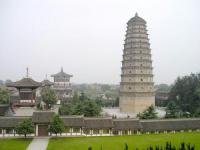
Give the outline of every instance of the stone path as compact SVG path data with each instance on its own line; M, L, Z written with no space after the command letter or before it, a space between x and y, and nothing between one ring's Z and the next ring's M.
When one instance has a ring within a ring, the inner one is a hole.
M35 137L31 143L29 145L27 149L28 150L46 150L46 149L48 145L49 137Z

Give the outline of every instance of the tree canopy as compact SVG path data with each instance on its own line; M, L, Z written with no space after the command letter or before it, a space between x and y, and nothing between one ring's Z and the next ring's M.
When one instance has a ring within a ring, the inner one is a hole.
M136 116L139 117L141 119L152 119L157 118L157 112L155 111L155 107L152 105L146 109L143 113L140 113Z
M10 91L6 88L2 88L4 87L0 88L0 104L8 104L9 103L10 95Z
M187 113L195 114L198 110L200 106L200 74L193 74L186 76L182 77L178 77L175 82L172 86L171 90L169 94L169 99L170 103L172 101L179 107L179 111L183 112L184 113L182 114Z
M63 120L58 116L60 115L54 115L54 116L51 122L50 123L49 130L51 133L55 133L57 135L59 132L61 134L64 130L64 124Z
M25 137L26 139L28 133L29 134L34 133L34 127L32 123L31 119L26 119L28 120L25 120L21 123L18 124L16 128L16 133L19 134L23 134Z
M101 110L101 106L97 104L98 103L94 100L90 99L86 96L84 95L86 94L82 93L81 94L79 97L76 93L74 96L71 104L64 104L60 107L59 112L62 115L83 115L89 117L96 116L100 115Z
M57 100L57 97L55 91L49 88L50 87L46 87L42 89L41 94L41 95L43 102L45 102L46 105L49 110L55 103L56 105Z

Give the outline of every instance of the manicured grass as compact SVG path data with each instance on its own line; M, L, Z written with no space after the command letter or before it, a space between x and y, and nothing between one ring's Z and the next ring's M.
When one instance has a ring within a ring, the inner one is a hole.
M103 150L124 150L124 144L127 143L129 147L129 149L134 150L132 149L139 148L141 149L145 148L150 145L164 145L167 141L171 141L172 144L178 145L182 142L194 144L196 149L196 150L200 150L200 133L198 132L185 132L183 133L173 133L163 134L165 133L159 134L148 134L150 135L144 134L140 135L124 136L101 137L78 137L58 138L54 138L50 139L47 150L88 150L88 146L92 146L92 150L100 150L102 144L102 146Z
M0 138L0 150L26 150L26 149L31 141L33 139L16 139L4 138Z

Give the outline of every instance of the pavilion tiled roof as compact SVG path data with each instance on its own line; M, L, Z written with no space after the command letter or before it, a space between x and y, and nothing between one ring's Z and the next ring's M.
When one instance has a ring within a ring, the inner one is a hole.
M14 128L20 123L27 119L30 119L32 117L18 117L14 116L16 117L0 117L0 128Z
M50 86L54 84L54 83L46 79L41 82L42 84L42 86Z
M186 118L184 119L171 119L155 120L140 120L144 132L151 132L160 131L160 132L165 131L169 131L176 130L174 131L187 130L193 130L200 129L200 119L198 118L192 118L186 119Z
M61 67L61 71L59 73L51 75L51 77L72 77L72 75L70 75L64 72L62 68Z
M53 117L55 113L54 112L46 111L41 111L39 112L34 112L32 118L32 122L35 123L50 123L53 118Z
M113 128L113 125L112 118L84 118L84 126L85 124L84 128L89 129L108 129Z
M114 129L115 130L140 130L142 127L139 120L137 119L115 119L114 121L113 119Z
M63 120L65 127L83 127L84 125L84 123L83 116L61 116L62 121Z
M30 78L24 78L20 80L15 82L9 83L6 85L9 87L14 87L19 88L22 87L20 88L25 87L31 87L36 88L42 85L41 84L40 82L37 82Z

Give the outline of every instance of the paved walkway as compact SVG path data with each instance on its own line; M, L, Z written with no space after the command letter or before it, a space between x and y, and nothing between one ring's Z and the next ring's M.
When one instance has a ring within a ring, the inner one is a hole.
M28 150L46 150L48 144L49 138L50 137L35 137L31 143L29 145L27 149Z

